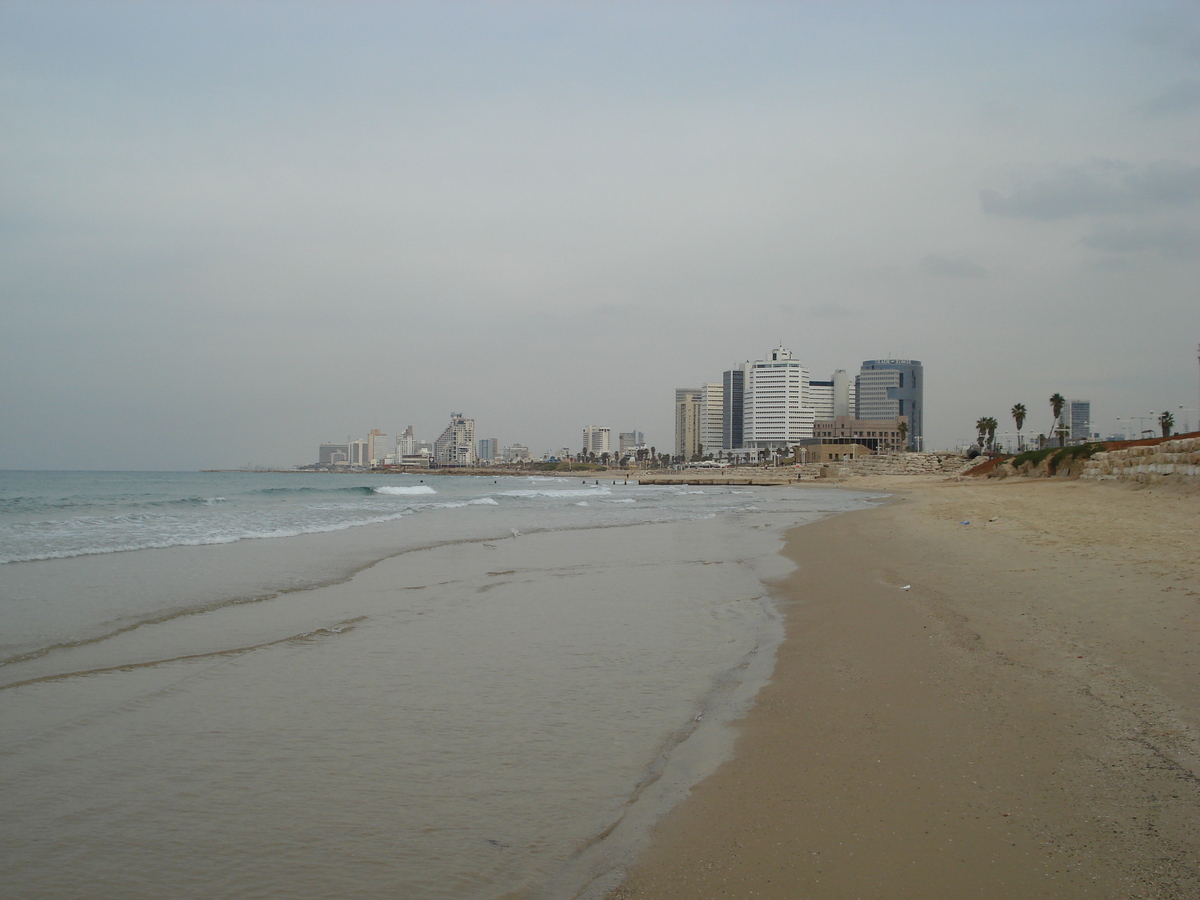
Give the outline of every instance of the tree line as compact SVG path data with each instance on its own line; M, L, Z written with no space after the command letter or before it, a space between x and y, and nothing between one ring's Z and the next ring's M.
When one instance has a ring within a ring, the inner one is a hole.
M1061 393L1056 392L1048 399L1053 415L1051 434L1057 437L1060 447L1064 447L1070 434L1070 427L1062 419L1062 412L1067 402ZM977 442L981 452L986 449L989 453L995 451L995 436L998 425L996 418L989 416L983 416L978 419L975 426L978 433ZM1018 441L1018 453L1025 449L1022 431L1027 415L1027 410L1024 404L1018 403L1012 407L1010 414L1016 426ZM1171 412L1165 410L1158 418L1158 423L1164 438L1170 436L1175 423ZM1047 439L1044 434L1039 434L1039 444L1045 444Z

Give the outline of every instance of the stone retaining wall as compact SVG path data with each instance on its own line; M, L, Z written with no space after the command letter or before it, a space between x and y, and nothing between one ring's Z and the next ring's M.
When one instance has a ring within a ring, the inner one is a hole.
M904 475L957 474L973 466L977 462L956 454L913 452L869 456L837 463L807 463L797 469L806 478L823 477L835 477L839 478L875 475Z
M1095 481L1129 481L1145 483L1173 482L1200 485L1200 437L1166 441L1152 446L1139 446L1097 453L1083 462L1078 478Z

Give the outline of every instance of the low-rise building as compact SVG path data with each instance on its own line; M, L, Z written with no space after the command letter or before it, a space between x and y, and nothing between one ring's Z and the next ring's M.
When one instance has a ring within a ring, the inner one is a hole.
M857 443L827 444L808 444L800 448L800 452L796 460L801 463L823 463L838 462L870 456L873 452L871 448Z
M849 416L837 416L833 420L815 422L813 428L813 438L819 444L859 444L870 449L873 453L900 452L907 442L902 436L907 427L907 418L903 416L892 419L859 419ZM901 427L902 422L906 428Z

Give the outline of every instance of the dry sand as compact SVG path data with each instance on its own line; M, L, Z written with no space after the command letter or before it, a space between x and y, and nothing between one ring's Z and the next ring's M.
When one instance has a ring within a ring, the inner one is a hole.
M789 626L773 678L742 725L735 755L657 826L651 844L611 898L837 898L1198 898L1200 882L1200 496L1162 488L1146 490L1058 481L956 482L908 478L855 483L896 492L891 504L792 530L786 551L800 566L780 587Z

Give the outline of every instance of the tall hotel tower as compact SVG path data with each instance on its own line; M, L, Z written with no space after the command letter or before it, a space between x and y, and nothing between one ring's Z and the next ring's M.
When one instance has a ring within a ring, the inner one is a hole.
M775 448L787 448L803 439L813 437L814 410L809 404L809 372L790 351L780 346L769 353L765 359L752 363L747 370L743 402L743 447L756 449Z
M909 424L908 443L910 448L922 449L923 429L923 368L920 360L880 359L864 361L857 378L856 395L856 418L874 420L894 419L899 416L906 416Z
M583 430L583 448L597 455L611 452L611 428L606 426L585 426Z

